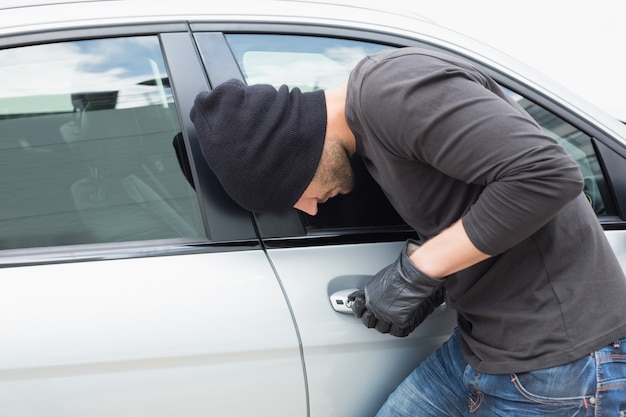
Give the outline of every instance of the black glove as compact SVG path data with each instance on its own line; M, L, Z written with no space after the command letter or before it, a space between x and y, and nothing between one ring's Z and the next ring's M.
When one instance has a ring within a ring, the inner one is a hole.
M347 296L354 314L369 328L374 328L382 333L389 333L395 336L404 337L411 333L434 309L443 303L445 298L444 280L431 278L416 268L409 258L407 252L409 243L418 244L412 240L408 240L404 249L396 261L376 274L367 284L364 291L357 291Z

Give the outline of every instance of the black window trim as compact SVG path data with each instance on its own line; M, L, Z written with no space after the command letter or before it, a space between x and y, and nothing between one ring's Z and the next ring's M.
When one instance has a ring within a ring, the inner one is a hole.
M251 215L228 197L204 160L196 132L189 115L195 96L200 92L209 90L207 74L200 60L200 56L189 32L161 34L161 41L164 51L165 60L169 73L173 80L172 87L176 101L183 135L188 154L191 158L190 163L207 235L212 242L237 240L241 241L258 239Z

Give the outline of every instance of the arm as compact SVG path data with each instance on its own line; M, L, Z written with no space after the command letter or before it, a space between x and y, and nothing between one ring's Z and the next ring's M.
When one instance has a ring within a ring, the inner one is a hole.
M408 252L410 259L416 267L432 278L441 278L462 270L490 257L490 256L478 250L470 240L460 219L451 226L443 231L438 235L424 243L421 247L413 245L409 246Z
M434 215L430 230L417 230L429 238L450 256L457 256L447 245L494 256L508 250L541 228L564 206L582 192L583 183L578 166L558 143L545 135L528 114L509 98L491 81L474 70L464 69L435 59L423 58L419 61L404 56L407 65L401 65L400 59L381 62L368 74L367 83L377 82L376 88L361 88L361 120L366 121L379 141L383 154L394 158L393 163L412 162L431 167L433 172L467 184L485 187L477 199L438 194L438 190L427 183L421 183L419 177L410 177L415 184L409 203L414 212L411 216ZM437 275L424 261L415 258L414 262ZM402 168L410 175L411 171L400 166L392 174L402 176ZM443 234L443 230L461 218L462 222ZM441 244L448 232L455 232L447 237L459 236L460 240L452 238ZM396 112L381 112L381 108L397 108ZM445 262L450 262L441 251L438 256ZM412 192L407 185L403 191L407 195ZM466 237L473 245L465 246ZM425 200L414 196L426 195ZM459 268L446 269L444 273Z
M444 301L444 281L440 279L488 258L490 256L479 251L471 242L465 231L461 219L421 246L414 241L409 240L396 262L383 269L370 280L363 291L357 291L349 296L354 314L369 328L375 328L380 332L402 337L407 336L438 306Z

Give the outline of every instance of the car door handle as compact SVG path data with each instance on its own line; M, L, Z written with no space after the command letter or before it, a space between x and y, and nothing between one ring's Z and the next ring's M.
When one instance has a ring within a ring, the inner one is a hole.
M355 291L359 291L359 288L350 288L337 291L330 295L330 299L331 305L336 312L344 313L349 314L353 314L351 307L352 302L348 301L348 296ZM446 304L445 302L438 306L433 313L442 311L446 309Z
M350 288L337 291L330 295L330 301L332 306L335 311L342 313L353 314L351 307L352 302L348 301L348 296L355 291L360 290L357 288Z

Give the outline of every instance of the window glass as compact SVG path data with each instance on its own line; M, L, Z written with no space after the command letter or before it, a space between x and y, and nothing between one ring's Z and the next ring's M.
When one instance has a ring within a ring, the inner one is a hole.
M299 88L303 91L332 88L346 81L351 70L358 61L367 55L389 48L389 46L345 39L308 36L279 35L231 34L226 37L248 84L271 84L277 87L283 84Z
M0 193L3 197L0 206L0 249L111 242L198 236L203 234L195 193L181 172L172 142L180 128L158 40L155 36L56 43L0 50L0 78L3 82L3 93L0 99Z
M248 84L266 83L277 86L284 84L307 91L331 88L346 81L352 68L364 56L389 48L385 45L350 40L307 36L240 34L231 34L226 36L232 51ZM394 227L402 227L406 225L388 202L380 188L371 178L359 160L355 159L354 164L357 182L353 192L345 196L338 196L319 206L319 213L315 216L301 215L309 233L331 229ZM598 215L613 214L610 196L589 136L535 103L509 90L505 89L542 127L545 133L562 144L579 164L585 180L585 193Z

